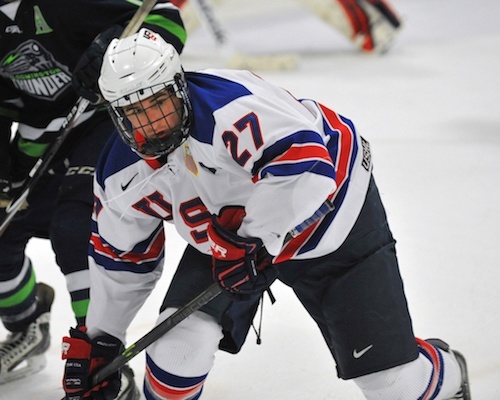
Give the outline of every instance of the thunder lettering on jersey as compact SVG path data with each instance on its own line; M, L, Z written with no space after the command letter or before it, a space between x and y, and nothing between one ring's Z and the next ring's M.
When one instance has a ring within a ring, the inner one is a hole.
M30 40L23 43L11 53L7 54L0 63L0 75L10 80L15 88L31 96L46 100L53 101L67 88L71 81L71 75L67 67L57 62L52 55L41 44L34 40Z
M18 132L33 148L32 141L39 145L51 142L60 131L66 117L78 99L78 95L71 87L71 71L97 35L110 27L110 22L125 25L132 17L141 3L127 0L74 0L70 2L63 0L37 0L36 2L26 1L16 1L0 5L0 115L19 123ZM186 34L177 8L166 2L158 2L145 20L145 25L159 34L175 46L178 51L182 50ZM79 119L78 123L85 121L94 113L93 106ZM40 150L31 148L26 151L22 151L28 155L34 154L39 157Z

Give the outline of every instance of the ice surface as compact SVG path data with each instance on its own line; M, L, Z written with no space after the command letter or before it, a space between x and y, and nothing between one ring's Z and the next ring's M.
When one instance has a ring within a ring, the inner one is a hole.
M301 54L299 70L287 72L261 72L261 76L288 89L298 97L315 98L354 120L358 128L371 143L375 162L375 174L398 245L398 253L416 334L421 337L441 337L463 352L469 363L472 393L476 400L500 400L500 264L499 260L500 216L500 5L497 0L393 0L393 5L404 18L404 28L389 53L381 57L359 54L344 38L293 2L294 6L284 8L283 14L260 14L259 19L233 16L225 21L235 47L250 53L297 52ZM276 284L274 291L278 301L275 305L265 304L262 345L257 346L252 332L241 354L235 356L219 353L205 388L204 400L330 399L355 400L363 398L353 383L337 379L334 365L317 329L288 288ZM32 378L0 387L0 400L57 399L62 398L61 380L63 364L60 360L60 338L73 322L63 278L46 241L33 240L28 247L39 279L57 287L51 330L53 337L48 368ZM161 282L130 328L129 343L135 341L152 327L163 296L183 247L182 241L169 227L167 268ZM201 28L190 36L183 58L186 69L223 66L209 34ZM138 382L142 382L144 357L140 354L132 363ZM233 9L252 2L225 0ZM6 333L0 327L0 339Z

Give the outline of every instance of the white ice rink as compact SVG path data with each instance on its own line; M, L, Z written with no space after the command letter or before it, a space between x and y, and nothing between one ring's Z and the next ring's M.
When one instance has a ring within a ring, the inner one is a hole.
M496 0L390 0L404 20L404 27L389 53L381 57L361 54L336 32L299 6L297 0L225 0L229 11L221 13L236 48L252 53L295 52L300 54L299 69L288 72L258 72L261 76L289 90L296 96L317 99L353 120L362 134L371 142L375 166L374 172L398 246L399 259L417 337L442 337L468 358L473 400L500 400L500 50L500 3ZM257 346L252 331L242 352L235 356L219 353L202 395L203 400L357 400L363 398L354 383L337 379L334 364L318 330L287 287L275 284L276 305L264 304L263 343ZM32 240L28 249L39 279L54 286L57 292L52 315L52 341L47 369L28 379L0 386L0 400L57 400L63 396L61 384L63 364L60 360L60 339L74 323L63 278L46 241ZM154 293L131 326L128 339L130 344L152 328L160 304L184 245L169 226L165 273ZM183 57L186 69L222 66L211 38L202 28L191 34ZM245 18L244 8L257 8L266 1L283 5L283 13L260 13L257 19ZM140 384L143 377L144 354L131 361ZM0 339L6 331L0 327Z

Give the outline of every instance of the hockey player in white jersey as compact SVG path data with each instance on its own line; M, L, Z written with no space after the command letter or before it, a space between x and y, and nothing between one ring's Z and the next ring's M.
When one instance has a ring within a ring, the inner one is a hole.
M276 277L289 286L318 325L337 366L338 377L355 381L367 399L470 399L465 358L439 339L420 340L414 336L395 252L395 244L373 176L370 147L347 118L313 100L297 100L290 94L247 71L217 70L183 72L177 52L152 31L144 29L132 37L111 42L106 53L99 83L102 94L108 101L119 134L102 153L95 180L96 199L90 259L92 297L85 330L72 330L65 339L66 389L76 380L80 383L73 394L83 393L91 388L80 385L93 371L97 355L78 352L79 344L106 334L124 343L128 325L156 283L162 271L164 254L164 221L172 222L188 244L165 298L158 322L164 319L216 280L227 296L220 296L193 314L147 349L144 391L147 399L199 399L218 349L237 352L244 340L260 296Z

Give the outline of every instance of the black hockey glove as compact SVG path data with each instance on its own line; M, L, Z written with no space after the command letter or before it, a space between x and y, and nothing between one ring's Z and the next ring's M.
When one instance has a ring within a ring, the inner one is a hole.
M93 104L98 104L103 101L98 85L98 80L103 61L103 57L109 44L114 38L118 38L122 34L124 27L117 25L112 25L110 28L96 36L89 48L82 54L74 69L72 79L72 85L75 91L82 97L86 98Z
M91 377L98 369L112 361L115 357L123 352L124 348L123 344L115 337L108 335L102 335L91 340L86 333L86 327L80 327L77 329L70 329L70 337L63 337L62 350L62 359L66 360L63 384L66 395L65 400L72 400L90 399L101 400L111 400L115 399L119 392L121 384L121 372L117 372L111 375L104 381L92 388Z
M10 193L11 191L11 184L9 180L5 179L0 179L0 208L6 208L9 203L11 199Z
M234 233L238 228L245 214L243 208L229 208L224 210L221 217L214 218L208 229L208 233L212 254L212 273L214 281L218 282L222 289L235 300L245 300L255 293L259 293L267 289L277 277L277 270L272 264L272 258L265 249L261 240L257 238L247 238L241 237Z
M10 138L10 121L0 119L0 127L1 125L0 133L0 137L4 139L0 144L0 208L5 208L8 204L12 196L11 190L12 188L10 175L11 175L10 168L11 170L10 161L10 154L9 150L10 144L8 139Z

